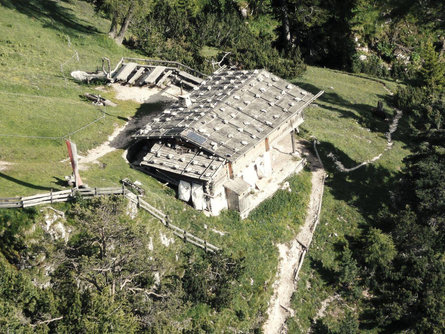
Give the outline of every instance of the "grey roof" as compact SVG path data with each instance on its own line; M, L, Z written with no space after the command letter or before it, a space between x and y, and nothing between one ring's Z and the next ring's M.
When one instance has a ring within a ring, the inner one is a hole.
M160 116L155 118L136 134L136 138L170 138L175 137L194 144L200 148L231 161L233 161L246 152L289 118L300 112L317 97L290 83L264 70L252 71L227 71L214 74L189 94L192 104L187 108L181 100L177 102L168 109L164 110Z
M219 170L224 164L226 160L220 157L208 155L202 151L195 150L178 145L172 145L168 143L155 143L152 147L149 153L146 154L141 163L141 166L151 167L161 169L173 173L190 177L196 179L200 179L208 182Z

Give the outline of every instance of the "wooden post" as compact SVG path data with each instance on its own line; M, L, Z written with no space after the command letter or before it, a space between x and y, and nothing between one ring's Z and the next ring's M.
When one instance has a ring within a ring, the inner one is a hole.
M185 242L186 240L187 242L187 238L186 233L187 233L184 229L183 233L184 231L183 235L184 233L184 237L183 237Z
M206 253L207 251L207 242L208 241L204 240L204 249Z
M53 190L51 187L50 196L50 201L52 205L53 202Z
M292 151L292 153L295 153L296 152L295 141L295 131L296 130L292 129L291 134Z
M269 140L268 136L265 140L265 149L267 153L270 149Z
M137 207L140 208L140 198L138 194L137 197Z
M228 164L229 178L232 179L234 178L233 171L232 163L230 161Z

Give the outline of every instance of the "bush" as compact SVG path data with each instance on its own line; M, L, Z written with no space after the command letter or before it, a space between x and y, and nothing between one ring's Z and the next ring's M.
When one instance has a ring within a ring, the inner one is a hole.
M384 62L378 57L374 55L368 56L367 60L360 60L359 55L355 54L352 59L352 72L357 73L363 73L378 77L389 77L390 73L388 69L384 64Z

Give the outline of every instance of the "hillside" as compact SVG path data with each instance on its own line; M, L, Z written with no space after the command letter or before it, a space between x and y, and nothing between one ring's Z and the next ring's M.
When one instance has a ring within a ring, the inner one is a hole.
M36 1L3 1L0 9L2 40L0 44L1 56L0 93L2 97L0 132L0 161L9 163L7 177L0 178L0 196L32 194L38 190L57 189L61 188L55 177L62 178L70 173L69 162L60 163L68 156L62 137L70 138L78 144L80 150L84 152L104 142L115 126L123 126L125 118L136 113L138 104L122 102L117 108L110 110L97 108L84 100L79 96L86 92L92 92L94 88L75 83L69 75L72 70L95 70L100 66L102 57L109 57L114 64L124 55L132 55L133 53L109 40L105 32L107 22L96 15L90 5L82 1L70 2ZM97 119L96 123L86 126Z
M135 52L117 45L106 35L110 22L95 14L92 6L83 1L17 1L1 0L0 13L0 97L0 197L22 196L64 188L63 177L71 173L63 138L70 138L79 145L81 155L105 142L115 129L124 125L128 117L147 114L157 106L117 100L111 89L100 93L118 103L116 108L99 108L82 99L81 94L94 91L96 87L75 83L68 74L73 70L96 70L105 55L115 63L123 56L135 56ZM388 90L395 91L398 84L316 67L308 67L303 76L291 81L314 94L322 89L326 92L306 113L300 136L309 142L316 138L322 160L328 173L320 222L307 260L303 266L292 306L296 312L287 322L290 332L307 332L324 302L327 322L335 327L348 309L354 309L356 315L363 310L363 298L350 299L335 297L342 292L335 277L341 266L342 247L361 235L370 225L381 206L389 200L391 181L398 177L404 159L410 152L406 143L407 122L403 116L388 151L386 133L395 115ZM157 181L130 168L122 156L125 149L119 148L99 159L100 164L91 164L81 175L90 186L114 186L125 177L141 181L146 192L147 201L167 213L177 225L224 249L226 255L242 262L242 274L227 287L229 299L221 309L204 299L188 297L183 279L214 267L202 252L177 239L148 214L141 213L133 220L123 213L120 219L133 228L146 250L139 256L150 258L152 270L158 273L160 291L171 299L151 299L148 304L158 316L147 316L154 332L193 332L233 330L238 331L260 330L271 294L279 258L276 245L293 240L304 220L310 192L310 174L308 170L288 179L291 191L280 190L256 209L242 222L234 212L225 212L219 217L207 217L174 198L172 190ZM47 284L46 267L58 261L58 245L45 234L45 217L49 210L30 212L31 224L18 226L16 233L24 244L33 245L16 251L29 267L19 272L1 256L1 264L8 278L27 281L26 290L56 315L62 314L65 304L88 297L82 292L72 296L73 300L63 300L63 284L75 283L64 281L47 296L42 297L30 280L34 278L41 284ZM112 300L104 293L97 293L92 299L94 315L104 323L111 312L117 325L128 324L121 332L137 330L137 317L129 305L135 301L126 295ZM46 320L38 311L31 312L25 292L15 299L2 292L2 306L9 311L19 329L21 319L13 315L21 307L27 310L26 321ZM66 212L67 219L64 223L80 241L83 224L75 218L77 208L59 204L56 209ZM331 152L347 169L383 153L377 161L349 173L340 172L330 157ZM372 112L379 100L384 101L387 120L375 118ZM1 210L2 234L13 218ZM105 309L95 308L102 303L107 305ZM151 283L156 279L150 276L147 280Z

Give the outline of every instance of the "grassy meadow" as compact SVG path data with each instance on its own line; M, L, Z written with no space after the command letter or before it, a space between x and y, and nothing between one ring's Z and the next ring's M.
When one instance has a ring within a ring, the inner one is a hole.
M69 73L74 70L94 71L101 66L101 58L107 56L114 64L123 56L130 56L135 54L123 47L118 47L106 34L109 22L96 15L90 5L82 1L58 2L46 0L39 1L9 0L2 0L0 8L0 97L2 101L0 108L0 161L13 163L5 172L0 170L0 196L28 195L40 190L61 188L56 178L62 178L70 173L69 162L59 162L67 157L67 153L63 137L67 136L77 143L81 153L104 142L115 127L124 124L123 118L133 115L139 106L135 103L123 102L116 108L99 108L81 98L82 93L94 91L94 86L82 85L73 81ZM74 134L79 129L99 118L97 122Z
M301 271L297 291L293 294L292 305L297 315L289 319L287 325L291 333L304 333L315 324L313 320L325 300L336 295L341 297L329 303L324 314L324 321L334 330L348 309L358 314L362 311L364 301L344 298L337 282L341 252L344 245L354 248L352 241L371 226L372 219L382 207L390 202L391 181L395 179L403 165L403 158L410 153L402 135L408 126L402 117L398 131L393 134L393 149L385 151L387 140L385 136L395 111L390 107L390 96L380 83L371 78L361 77L326 69L309 67L303 78L297 78L294 82L312 92L322 89L326 92L315 104L306 111L302 135L308 139L317 138L320 143L317 147L328 175L325 186L320 222L314 235L314 239ZM327 155L332 152L348 169L384 152L380 160L348 173L341 173ZM383 100L388 120L382 120L374 117L371 112L379 100ZM389 90L396 91L397 83L388 81L384 81Z
M80 95L94 90L95 86L81 85L70 79L69 73L74 70L95 70L100 64L101 57L108 56L114 64L123 56L136 55L132 51L115 45L106 35L109 22L95 14L91 6L82 1L18 0L0 0L0 156L0 161L12 163L0 171L0 197L28 195L63 188L63 177L71 173L66 150L63 139L27 138L23 137L62 137L105 115L100 121L70 136L78 145L81 154L105 141L115 127L124 124L124 118L134 115L141 107L136 103L119 101L116 108L99 108L83 100ZM373 118L372 110L380 99L385 102L385 111L391 120L394 112L389 106L389 96L382 84L364 77L353 76L322 68L309 67L303 77L294 79L295 83L313 93L323 89L326 93L306 111L301 134L308 141L314 136L320 141L319 150L328 173L320 223L314 236L314 240L301 272L297 291L292 299L296 315L287 322L291 332L306 332L323 300L336 292L333 278L338 268L339 245L347 243L350 236L356 236L369 225L370 219L388 198L387 184L403 166L402 159L409 153L397 131L394 137L393 149L385 152L379 161L348 174L338 172L327 155L332 151L347 168L382 153L386 146L385 133L390 122ZM131 169L122 157L123 150L117 150L100 159L101 164L93 165L80 175L91 186L113 186L125 177L142 182L147 193L147 201L170 215L176 224L239 257L246 257L245 271L230 309L217 314L204 305L198 305L179 317L210 318L216 331L231 327L246 331L258 327L264 316L271 293L278 260L277 243L292 240L304 220L311 186L309 172L305 171L289 179L292 192L280 190L270 199L262 203L246 220L240 221L238 215L227 211L219 217L207 217L172 197L172 190L152 178ZM152 218L144 214L140 218L148 227L146 232L153 236L156 248L163 249L159 244L159 231L171 236ZM335 321L348 306L359 310L360 306L349 301L345 303L331 303L326 312ZM175 268L174 255L187 246L178 240L165 258L171 271ZM389 89L395 89L397 83L387 82ZM113 93L102 93L105 97L113 99ZM164 256L160 250L156 256ZM406 127L402 118L401 127Z

